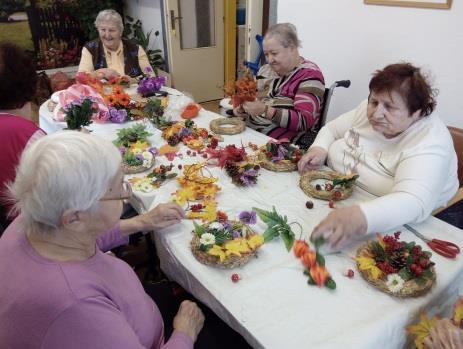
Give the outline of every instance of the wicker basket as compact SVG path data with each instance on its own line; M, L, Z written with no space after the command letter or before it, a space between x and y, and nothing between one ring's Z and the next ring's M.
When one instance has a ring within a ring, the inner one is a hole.
M122 164L122 169L125 175L126 174L134 174L144 172L148 170L154 165L155 161L155 157L153 157L151 161L149 166L147 167L141 165L135 166L131 166L127 164L127 163L123 161Z
M333 180L339 178L345 177L346 176L338 172L330 171L325 171L316 170L312 171L309 171L303 174L300 179L300 186L304 193L312 197L324 200L329 200L333 199L334 192L337 191L341 194L334 199L338 200L342 200L347 198L352 195L353 190L353 186L347 187L342 187L334 189L330 191L324 190L318 190L310 183L316 179L322 179Z
M250 261L252 257L257 257L257 249L253 251L245 253L241 253L241 256L231 255L221 262L219 257L210 255L206 252L200 250L200 239L195 233L190 243L192 252L194 256L200 263L211 266L224 269L230 269L240 267L244 265Z
M297 163L293 162L289 160L282 160L275 162L270 161L265 154L261 151L259 154L258 158L261 166L262 167L268 170L276 172L291 172L297 170Z
M219 118L215 119L210 122L210 128L215 134L232 135L241 133L245 130L246 126L245 122L241 119L237 117L231 118ZM229 126L223 126L227 124Z
M419 284L413 279L405 281L404 287L400 291L396 293L391 292L387 287L385 279L373 279L368 271L358 269L363 278L370 284L381 291L396 297L403 298L419 297L425 294L430 290L436 279L436 275L434 267L431 267L432 277L426 280L426 282ZM357 251L357 257L368 256L372 256L370 251L372 242L370 241L360 247ZM357 262L357 268L359 265Z

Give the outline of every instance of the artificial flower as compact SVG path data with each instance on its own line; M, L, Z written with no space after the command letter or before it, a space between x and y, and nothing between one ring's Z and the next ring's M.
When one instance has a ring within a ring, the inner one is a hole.
M396 273L392 274L389 274L387 277L386 285L391 293L398 293L404 286L405 281L404 280L401 276Z
M219 257L220 261L221 262L222 262L226 259L226 255L224 251L221 246L217 245L213 245L207 252L210 255Z
M200 243L203 245L214 245L216 240L214 235L210 233L205 233L201 235L200 239Z
M383 274L383 272L376 266L376 262L373 258L367 257L358 257L354 259L359 263L359 268L360 270L369 271L373 279L376 280L380 278Z
M112 107L109 108L110 120L114 123L122 123L126 121L127 117L127 110L123 109L119 109Z
M209 225L210 230L211 229L220 230L224 230L224 227L222 223L218 222L214 222Z
M225 225L225 224L228 219L228 217L226 213L222 211L217 211L217 220Z
M263 245L264 241L264 239L262 235L256 234L247 240L247 242L248 244L251 249L254 250Z
M323 287L330 276L326 268L317 264L313 265L310 270L310 275L315 283L320 287Z
M247 224L255 224L257 221L257 215L255 211L242 211L239 215L239 219L242 223Z
M407 332L411 334L416 336L415 343L417 349L425 349L424 343L424 339L430 334L430 331L437 321L438 320L437 316L431 319L428 318L427 314L424 313L420 315L420 321L418 324L409 326L407 328Z
M310 269L317 264L316 261L316 252L311 250L308 251L302 254L301 260L304 266L308 269Z
M158 155L159 154L159 150L155 147L152 147L148 148L148 151L154 156Z

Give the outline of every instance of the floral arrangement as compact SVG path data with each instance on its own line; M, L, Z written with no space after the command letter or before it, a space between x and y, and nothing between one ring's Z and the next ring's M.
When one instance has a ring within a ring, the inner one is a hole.
M112 92L109 94L104 96L105 102L111 107L119 109L123 108L127 108L130 102L130 96L126 93L124 91L122 87L117 85L116 85L112 87Z
M217 161L217 165L223 168L227 162L240 162L246 160L246 152L244 147L237 148L235 144L231 144L224 147L223 148L215 146L216 147L208 147L205 152L208 156L208 162L211 163L215 158Z
M199 250L205 252L211 256L217 257L221 263L226 262L227 259L234 257L242 257L255 251L264 244L264 238L260 235L253 232L250 228L248 224L256 224L256 213L252 212L241 212L239 221L231 221L227 219L220 221L215 221L205 225L199 225L194 221L194 232L199 240L198 246Z
M151 192L160 187L164 182L177 176L177 173L171 172L173 168L173 164L171 164L166 166L162 165L153 169L151 173L143 177L134 177L129 180L133 187L134 191L140 191L146 193Z
M121 76L112 76L108 78L107 83L110 85L118 85L128 87L130 86L130 77L125 75Z
M86 72L78 72L75 77L76 81L79 83L90 86L91 87L98 92L98 93L103 94L103 83L93 75Z
M167 141L169 145L174 146L182 142L188 147L195 150L200 150L204 148L206 144L212 142L213 136L211 136L207 130L203 128L198 128L192 119L180 122L174 123L163 130L162 137Z
M177 180L181 187L173 195L173 201L181 205L191 202L197 202L197 204L188 209L187 218L193 219L195 218L210 222L217 220L217 202L214 200L216 195L221 189L216 183L219 179L210 175L206 176L203 172L207 163L203 162L184 166L183 175L179 176Z
M280 161L285 160L289 161L293 163L297 163L300 159L304 153L304 151L293 145L288 141L269 141L263 149L266 159L274 163Z
M147 97L152 96L161 89L162 85L163 87L167 80L168 79L164 76L154 76L156 77L149 76L145 76L140 80L138 85L137 92L144 97Z
M70 103L64 107L65 119L67 125L67 129L72 130L80 130L82 127L90 125L92 122L91 118L93 114L97 112L98 110L96 103L92 97L81 97L81 98Z
M248 186L253 185L257 183L258 171L260 170L260 166L256 164L246 162L242 163L239 163L231 161L227 161L224 166L227 174L232 178L232 182L238 186Z
M401 232L397 231L393 236L387 235L383 237L377 233L377 240L369 242L368 248L358 255L356 259L360 271L366 273L373 280L380 280L384 282L387 289L391 294L400 294L404 289L407 282L412 282L419 286L423 286L428 283L432 284L435 275L433 271L434 263L430 260L431 252L423 251L420 246L412 242L399 241Z
M141 166L145 168L150 168L152 165L155 156L157 152L156 148L152 147L147 149L148 144L140 143L131 144L129 148L124 147L122 146L118 148L121 153L124 164L125 162L129 166Z
M241 78L234 82L230 82L225 85L224 90L226 96L231 98L232 104L234 108L241 106L244 102L249 101L254 101L257 96L257 82L256 80L249 70L248 69L244 75Z
M440 318L438 317L429 318L425 312L420 315L420 322L417 324L411 325L406 328L407 332L415 336L416 337L414 342L417 349L425 349L424 339L430 335L430 332ZM456 326L463 329L463 298L460 298L454 306L453 315L450 321Z
M147 103L143 110L147 118L159 129L164 129L172 124L164 115L164 109L167 104L167 98L150 98Z
M146 126L140 123L138 123L131 127L127 128L123 128L117 131L117 139L113 142L117 146L129 147L130 144L139 142L138 148L145 146L146 149L149 145L147 141L147 137L153 135L146 130Z
M324 242L323 237L316 240L312 241L315 247L315 251L311 249L309 244L304 240L296 240L294 244L293 249L295 256L300 259L305 268L304 274L308 276L308 285L316 285L320 287L326 287L330 289L336 289L336 282L333 280L325 266L325 257L319 252L319 248Z

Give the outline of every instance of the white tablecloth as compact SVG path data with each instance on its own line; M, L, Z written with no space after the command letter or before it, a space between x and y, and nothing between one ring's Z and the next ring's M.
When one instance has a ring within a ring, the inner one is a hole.
M463 261L461 256L452 261L433 253L432 260L436 263L437 283L427 295L414 299L398 299L376 290L359 276L352 258L361 241L355 242L341 253L328 255L325 264L338 285L335 291L309 286L301 264L291 252L287 252L282 241L278 239L266 244L260 249L258 257L243 267L231 270L220 270L200 264L192 255L189 246L192 235L193 223L185 219L181 224L156 233L155 237L162 268L169 278L176 281L208 306L227 323L242 335L254 348L315 348L319 349L344 348L366 349L379 348L404 348L407 341L404 327L416 321L420 312L428 311L432 314L447 311L456 300L463 282ZM239 188L234 185L224 171L216 167L211 167L212 174L218 177L222 190L217 196L219 207L233 219L242 211L257 207L269 210L274 205L279 213L287 215L289 220L300 223L303 228L303 237L307 239L318 222L330 212L327 202L314 199L314 209L310 210L305 207L305 202L309 199L298 186L300 176L296 173L276 173L261 169L257 187ZM463 246L463 231L431 217L423 223L414 226L425 235L452 241ZM243 134L225 137L225 143L242 144L246 146L249 141L263 145L268 137L248 129ZM177 188L176 180L172 180L162 186L150 199L151 207L171 200L171 195ZM116 125L92 125L96 133L113 140ZM210 120L219 115L202 110L199 118L193 120L200 126L207 126ZM337 205L344 205L370 198L356 186L353 197ZM187 156L184 149L184 159L175 158L173 164L198 162L201 158ZM426 250L426 245L405 229L401 229L404 241L416 240ZM48 132L56 126L47 122L41 106L41 125ZM156 129L152 140L154 145L165 144ZM352 280L342 275L349 267L357 272ZM265 231L265 225L259 220L255 227L258 232ZM237 272L242 279L237 283L233 283L230 276ZM294 224L294 231L299 234L298 228Z

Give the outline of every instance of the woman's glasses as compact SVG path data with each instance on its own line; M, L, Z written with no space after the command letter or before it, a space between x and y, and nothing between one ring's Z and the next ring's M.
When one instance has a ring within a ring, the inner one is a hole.
M122 188L120 193L119 196L115 197L109 197L111 196L101 198L100 201L122 200L127 200L131 198L132 196L132 188L129 182L123 181L122 184Z

